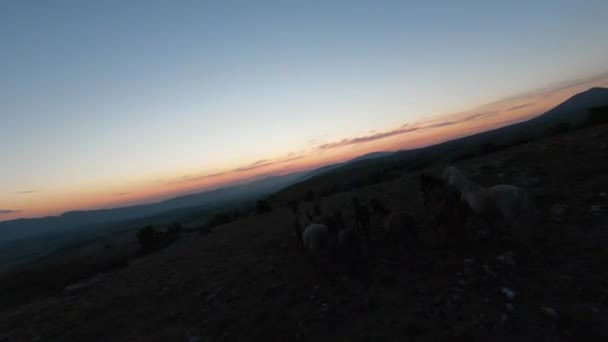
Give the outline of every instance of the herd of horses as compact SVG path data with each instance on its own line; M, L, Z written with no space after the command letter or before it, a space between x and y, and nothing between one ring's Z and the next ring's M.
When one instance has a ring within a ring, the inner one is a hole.
M461 243L470 239L470 219L475 218L480 219L493 230L508 229L516 225L524 225L532 223L538 218L538 212L528 191L515 185L501 184L485 188L465 177L462 171L453 166L448 166L439 177L425 172L419 175L419 188L423 203L430 215L432 228L437 232L444 232L449 242ZM304 212L296 202L292 207L294 218L294 230L298 246L307 252L312 259L315 266L322 276L330 278L328 266L336 263L344 265L351 271L361 271L368 258L371 239L370 231L371 221L371 210L354 196L351 203L355 224L347 228L342 210L334 210L329 213L318 213ZM416 257L417 250L420 244L420 226L413 213L406 210L383 210L375 213L380 214L385 241L385 246L399 258L405 253L410 260Z

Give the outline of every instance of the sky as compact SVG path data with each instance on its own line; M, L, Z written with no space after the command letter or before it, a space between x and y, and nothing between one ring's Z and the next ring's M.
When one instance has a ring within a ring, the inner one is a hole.
M354 157L372 151L420 147L529 118L592 86L608 86L607 1L364 1L12 1L0 1L0 220L58 214L70 210L112 207L152 201L264 176L298 171Z

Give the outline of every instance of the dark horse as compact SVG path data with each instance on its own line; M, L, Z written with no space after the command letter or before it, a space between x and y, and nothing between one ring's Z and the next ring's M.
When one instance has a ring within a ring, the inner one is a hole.
M424 205L433 211L434 215L434 228L438 229L445 226L449 240L459 240L464 238L468 235L467 220L472 213L471 209L467 202L462 200L460 191L456 188L439 178L425 173L421 173L420 178L420 188L422 195Z
M360 204L358 197L355 196L352 200L352 204L355 216L355 220L356 226L357 231L364 236L367 241L371 240L370 239L370 212L368 208L364 205Z

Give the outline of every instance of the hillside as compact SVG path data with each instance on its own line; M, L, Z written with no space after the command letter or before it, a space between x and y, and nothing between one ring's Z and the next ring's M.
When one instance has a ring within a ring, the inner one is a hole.
M373 218L370 270L371 283L339 276L335 288L324 283L318 286L308 255L295 247L289 209L277 208L272 213L250 217L216 228L208 235L190 235L163 251L138 260L119 270L101 275L57 291L47 297L0 313L0 339L7 341L57 340L64 341L388 341L398 340L419 341L605 341L608 337L608 275L606 271L608 235L607 225L608 186L608 135L604 125L520 145L458 163L458 167L483 185L505 182L533 188L537 203L550 217L528 231L537 256L533 259L508 235L487 235L487 227L473 223L475 233L466 248L444 245L436 234L425 228L433 213L424 210L418 194L418 173L403 172L396 178L323 198L324 207L344 209L349 226L353 222L348 202L356 194L364 200L379 198L390 208L406 208L412 211L423 228L422 243L413 260L392 260L387 253L378 217ZM16 286L5 295L14 296L20 291L30 291L28 286ZM441 167L430 167L424 171L438 173ZM514 293L506 297L503 288L507 288Z

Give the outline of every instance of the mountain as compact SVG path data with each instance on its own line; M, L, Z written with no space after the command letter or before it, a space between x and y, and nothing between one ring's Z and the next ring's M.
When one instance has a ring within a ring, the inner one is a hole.
M587 117L587 111L591 108L604 106L608 105L608 88L603 88L595 87L581 93L577 94L540 116L529 121L531 124L549 124L563 122L579 125L583 124Z
M355 158L349 161L350 164L366 160L373 160L375 159L385 157L393 154L396 152L372 152Z
M198 193L185 195L154 203L117 208L85 211L71 211L58 216L27 219L22 219L0 222L0 241L12 241L50 233L63 233L71 231L87 229L95 229L102 225L140 218L183 208L196 207L216 207L239 201L252 200L258 197L275 192L291 184L301 178L305 173L301 172L285 175L268 177L244 184L226 187Z

